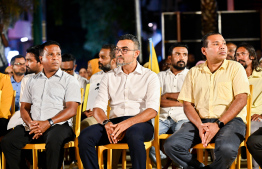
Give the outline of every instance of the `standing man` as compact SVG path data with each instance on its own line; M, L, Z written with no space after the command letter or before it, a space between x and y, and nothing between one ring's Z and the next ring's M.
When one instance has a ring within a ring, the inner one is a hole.
M88 80L75 73L75 70L77 66L75 57L71 54L63 54L62 57L62 62L61 67L62 71L64 71L71 75L75 77L79 83L81 89L82 87L85 91L86 86L89 82Z
M247 144L249 149L249 150L252 154L253 158L252 161L252 165L253 169L259 169L259 164L258 166L257 162L261 161L261 154L256 152L258 149L259 145L261 145L259 138L258 140L259 134L262 134L262 130L258 130L262 125L262 93L261 95L262 89L262 70L259 66L256 53L254 47L246 43L241 43L238 47L236 51L236 60L241 64L242 64L246 71L246 72L250 85L253 85L252 105L251 110L251 134L254 134L249 137ZM253 132L258 131L255 133Z
M188 121L183 109L183 104L178 101L177 99L185 78L189 70L186 68L188 57L188 46L184 44L179 43L172 45L169 49L169 60L171 60L171 67L167 71L163 71L158 73L159 81L160 79L161 95L162 93L160 105L159 128L159 135L167 133L167 131L171 129L173 133L174 132L180 129L180 128L183 123ZM155 149L153 146L150 151L151 157L156 164ZM161 159L162 161L166 159L166 155L160 151Z
M217 33L208 33L203 37L201 50L207 61L203 64L193 67L188 73L186 77L181 91L179 95L178 100L182 102L184 107L184 111L190 121L190 122L184 124L179 130L166 140L164 147L166 153L171 159L185 168L200 168L202 167L211 169L215 168L224 169L229 168L237 155L240 143L244 140L246 127L245 123L246 119L246 108L244 108L247 102L247 97L249 93L249 83L243 66L235 61L226 60L227 52L226 42L221 34ZM191 156L193 155L188 150L196 144L202 143L205 148L210 142L215 142L216 147L214 151L216 157L213 163L205 167L204 165Z
M97 156L95 147L99 145L104 145L110 143L124 142L128 144L130 152L132 164L132 168L139 169L146 169L146 153L144 145L144 142L152 139L154 130L151 119L155 117L159 108L160 89L159 80L156 74L148 69L144 68L136 61L140 53L140 45L137 37L127 34L120 37L115 50L117 61L120 66L112 71L107 72L104 76L100 84L99 92L93 109L95 118L99 124L96 124L88 127L81 132L79 138L79 144L80 154L83 164L86 169L99 169ZM107 108L108 100L110 101L111 110L110 113L110 119L108 119L105 112Z
M90 79L90 84L89 95L88 100L96 100L97 95L98 93L101 80L105 74L106 73L111 70L116 68L116 60L114 51L115 47L115 45L111 44L105 44L107 45L103 45L99 53L99 59L98 61L99 67L102 71L95 73ZM83 112L86 117L81 123L81 130L89 126L97 123L96 119L93 116L93 107L91 108L87 107L87 110Z
M54 41L48 41L40 46L40 61L43 66L43 71L29 79L26 85L23 96L21 99L21 116L25 124L16 126L13 130L4 137L1 145L7 161L9 168L16 169L24 168L24 161L21 160L21 149L28 143L37 142L46 143L47 168L52 169L57 169L61 167L63 159L64 143L74 138L74 133L71 127L72 126L72 122L71 118L76 115L77 107L81 100L80 88L76 79L64 72L60 70L61 60L61 52L60 45Z
M11 77L11 81L13 88L16 92L15 105L15 111L19 110L20 108L19 102L20 96L21 83L22 79L23 78L26 71L25 60L24 56L20 55L15 55L11 60L11 66L13 70L13 76Z
M227 46L227 55L226 59L229 60L235 60L235 52L237 47L234 43L230 42L226 44Z

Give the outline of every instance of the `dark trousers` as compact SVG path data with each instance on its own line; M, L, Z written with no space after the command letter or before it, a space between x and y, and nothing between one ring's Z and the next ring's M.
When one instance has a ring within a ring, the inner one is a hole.
M252 155L253 157L259 165L261 168L262 166L262 127L261 127L256 131L248 138L247 145L249 151Z
M5 136L3 135L7 134L7 127L9 120L10 119L0 118L0 136Z
M63 147L65 143L73 139L75 135L71 127L70 127L67 122L62 125L56 125L48 129L39 139L35 140L32 139L33 134L29 136L29 132L24 130L26 129L21 125L17 126L2 139L2 143L1 145L7 161L7 165L8 165L10 169L19 169L24 168L24 161L21 155L21 149L28 143L46 143L46 161L48 169L60 169L63 159L64 153L64 149Z
M221 128L211 142L215 142L215 159L213 163L205 168L218 169L226 169L231 166L232 163L236 157L238 152L239 145L243 141L245 136L246 126L244 122L243 122L241 118L235 118ZM189 150L191 148L195 145L201 143L201 140L199 136L199 131L195 125L191 122L187 122L182 125L181 129L176 132L170 137L165 141L164 147L166 154L175 162L181 165L185 169L200 168L205 166L193 157ZM214 122L218 119L203 119L202 122L205 123L210 122Z
M119 143L127 143L129 147L131 158L132 168L137 169L146 169L146 154L144 142L152 140L154 129L150 120L148 122L136 124L127 129L124 139ZM88 127L81 131L79 138L79 153L85 169L99 169L97 153L96 152L95 146L101 145L105 145L110 143L105 129L103 125L97 124ZM121 117L110 119L113 124L115 124L130 118L130 116L124 116L126 117Z

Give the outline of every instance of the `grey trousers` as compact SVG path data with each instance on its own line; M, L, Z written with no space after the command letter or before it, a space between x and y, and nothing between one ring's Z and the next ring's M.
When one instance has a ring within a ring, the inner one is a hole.
M222 128L218 132L211 142L214 142L216 146L214 151L215 155L215 161L211 164L204 168L219 169L225 169L231 166L232 163L236 157L238 152L239 145L243 141L245 136L246 126L244 122L243 122L241 118L235 118L229 122ZM189 150L191 148L195 145L201 143L201 140L199 136L199 132L196 126L192 122L188 122L183 124L180 130L179 130L166 140L164 147L166 154L175 162L181 165L184 169L188 169L201 168L205 166L197 160L197 159L193 157ZM210 122L214 122L218 119L202 119L203 124L204 123Z

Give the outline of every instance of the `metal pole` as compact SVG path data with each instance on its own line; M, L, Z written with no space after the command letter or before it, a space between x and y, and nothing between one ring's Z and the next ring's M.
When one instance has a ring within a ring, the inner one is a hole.
M141 19L140 6L140 2L139 0L135 0L135 4L136 20L136 28L137 36L141 46L140 51L140 52L139 59L138 57L140 63L142 63L143 62L142 51L141 35Z

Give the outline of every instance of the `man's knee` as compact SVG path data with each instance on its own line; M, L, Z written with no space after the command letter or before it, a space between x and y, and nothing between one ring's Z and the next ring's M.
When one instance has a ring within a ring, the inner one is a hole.
M256 135L252 135L248 138L247 142L247 146L249 150L252 149L256 149L260 146L257 145L260 145L261 147L259 148L262 148L262 145L261 136L259 139Z
M181 142L179 142L179 139L172 139L172 136L170 137L165 141L164 146L164 150L167 155L173 154L174 156L174 153L179 152L185 151L185 149L182 145L181 147Z
M239 146L234 145L229 143L224 143L220 145L218 150L216 150L224 156L224 159L229 159L234 158L234 160L237 155Z

